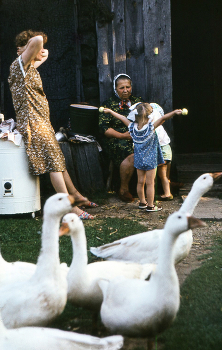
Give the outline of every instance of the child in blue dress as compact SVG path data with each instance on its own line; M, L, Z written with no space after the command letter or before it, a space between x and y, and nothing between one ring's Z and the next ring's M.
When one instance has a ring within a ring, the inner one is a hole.
M154 206L155 183L156 168L160 164L164 164L164 161L157 135L155 130L159 125L163 124L166 120L171 118L175 115L179 115L182 113L182 109L177 109L169 113L154 121L152 115L153 109L151 105L147 103L138 103L130 107L131 111L127 118L107 108L104 109L104 113L109 113L120 120L126 125L128 126L130 135L132 137L134 145L134 165L137 170L137 175L138 179L137 184L137 193L140 201L139 206L140 209L145 209L150 212L155 212L161 210L162 208L155 205ZM145 195L145 183L146 185L146 198ZM136 120L132 122L128 119Z

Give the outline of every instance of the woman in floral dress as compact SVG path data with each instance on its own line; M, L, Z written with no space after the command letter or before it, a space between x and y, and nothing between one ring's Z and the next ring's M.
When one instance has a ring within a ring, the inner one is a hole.
M41 77L37 69L48 57L48 51L42 47L47 41L47 36L41 32L34 32L29 30L21 33L16 36L16 43L18 58L10 65L10 74L8 80L12 95L13 103L16 115L17 128L22 135L28 157L29 169L30 173L34 175L49 173L51 182L56 192L69 193L73 195L77 204L88 206L96 206L95 203L90 202L78 192L74 186L66 169L65 159L58 143L56 139L54 130L50 122L49 105L43 89ZM83 219L91 219L94 217L77 207L73 207L73 211Z

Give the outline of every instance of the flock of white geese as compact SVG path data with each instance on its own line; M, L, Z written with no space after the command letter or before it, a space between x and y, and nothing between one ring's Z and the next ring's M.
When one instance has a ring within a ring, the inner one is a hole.
M87 253L87 243L83 222L74 214L70 213L74 201L73 197L66 194L55 194L46 201L43 213L42 244L37 263L33 264L19 261L11 263L6 262L0 254L0 350L97 350L101 349L108 350L120 349L123 345L124 336L152 338L169 327L175 318L179 308L179 282L175 268L175 264L182 260L188 255L193 242L192 229L205 225L202 221L191 216L201 196L211 188L215 179L219 178L222 173L207 173L200 176L194 183L191 190L179 211L175 212L169 216L163 229L150 231L136 234L97 248L91 248L92 253L107 260L88 264ZM51 322L62 313L68 300L75 305L91 309L95 314L100 313L102 322L111 334L120 334L103 338L48 328ZM70 235L73 248L73 259L69 268L66 264L61 264L59 258L59 235Z

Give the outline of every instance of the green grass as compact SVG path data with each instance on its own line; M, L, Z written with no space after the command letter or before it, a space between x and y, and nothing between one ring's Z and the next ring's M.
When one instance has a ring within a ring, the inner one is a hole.
M166 331L158 337L158 349L161 344L161 350L217 350L221 349L222 343L222 232L217 231L211 253L203 257L203 263L200 268L196 269L188 276L181 289L181 303L179 312L172 326ZM8 217L10 218L2 217L0 220L0 246L3 257L8 261L13 261L17 260L33 262L36 263L41 244L41 233L42 219L40 218L33 219L21 216L16 218ZM88 245L88 249L91 246L97 246L131 234L144 231L144 227L135 220L112 218L105 218L91 221L84 221ZM51 326L62 329L77 331L81 333L91 333L91 314L89 311L74 307L68 302L64 311ZM60 237L60 258L61 262L65 262L69 265L72 259L72 249L70 237ZM88 252L89 262L93 262L96 258ZM107 334L102 327L102 337Z
M181 289L181 303L179 312L173 325L161 336L157 339L165 344L162 350L219 350L222 346L222 232L218 232L218 236L214 238L215 244L212 248L212 253L205 256L205 261L202 266L191 273L185 281Z
M7 218L5 217L0 219L0 246L3 257L8 261L14 261L18 260L31 262L36 263L40 248L41 244L41 237L40 233L42 224L42 219L20 218Z

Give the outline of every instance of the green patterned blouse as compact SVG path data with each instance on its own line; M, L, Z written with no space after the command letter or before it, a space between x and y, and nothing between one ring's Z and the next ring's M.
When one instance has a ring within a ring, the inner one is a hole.
M128 131L128 128L123 122L109 114L99 113L99 126L100 138L101 138L100 142L103 149L104 154L109 160L113 160L114 164L119 167L122 161L129 155L133 153L133 143L131 140L127 140L114 138L109 138L104 135L105 131L111 128L119 132L124 133ZM111 109L116 112L127 117L130 111L129 107L124 105L121 110L119 106L120 100L117 96L113 96L102 104L103 107ZM132 105L138 102L143 102L143 99L140 97L135 97L131 95L129 99L130 99Z

